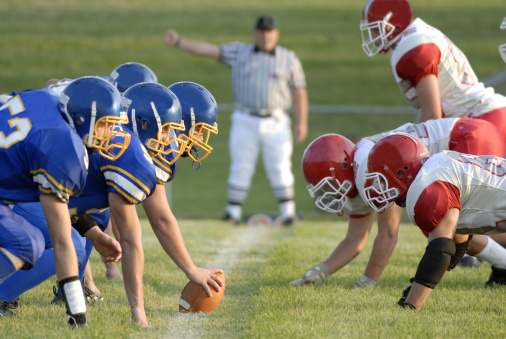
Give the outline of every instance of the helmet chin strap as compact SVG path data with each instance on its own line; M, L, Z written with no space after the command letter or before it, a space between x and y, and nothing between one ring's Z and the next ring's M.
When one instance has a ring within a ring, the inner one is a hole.
M88 148L92 148L93 144L93 140L95 125L96 118L97 116L96 101L94 101L92 102L91 113L91 117L89 131L87 143Z
M199 161L200 162L193 161L192 164L192 168L195 170L199 170L201 166L201 162ZM196 147L196 154L195 158L198 159L198 147ZM199 166L195 167L195 163L199 164L197 165ZM192 151L191 149L190 152Z

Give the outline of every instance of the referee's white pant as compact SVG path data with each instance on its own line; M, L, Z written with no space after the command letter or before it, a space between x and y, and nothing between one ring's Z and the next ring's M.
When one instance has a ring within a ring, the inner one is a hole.
M228 198L227 213L236 220L240 220L242 212L242 205L247 195L255 170L259 152L262 151L264 167L279 204L281 217L286 219L295 217L294 190L294 176L291 169L291 159L293 151L293 139L291 129L291 121L289 116L281 110L276 110L271 117L263 117L253 116L248 113L236 110L232 115L232 119L229 143L229 150L231 161L230 172L228 182Z

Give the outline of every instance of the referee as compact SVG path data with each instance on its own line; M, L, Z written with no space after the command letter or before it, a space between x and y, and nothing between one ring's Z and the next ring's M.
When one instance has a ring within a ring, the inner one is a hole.
M295 218L294 187L294 178L291 168L291 159L293 148L293 139L291 129L291 121L287 111L293 105L296 121L293 133L298 144L306 140L308 119L308 102L304 72L300 62L294 52L277 45L280 34L275 19L267 14L258 17L253 31L254 43L250 44L235 42L218 45L181 38L175 30L168 30L165 35L166 44L197 55L216 59L231 68L232 85L235 104L232 120L229 143L231 162L228 183L228 202L226 208L225 219L235 224L241 223L242 205L247 195L256 166L258 155L262 151L266 171L275 195L279 203L280 215L283 224L287 226L292 224Z

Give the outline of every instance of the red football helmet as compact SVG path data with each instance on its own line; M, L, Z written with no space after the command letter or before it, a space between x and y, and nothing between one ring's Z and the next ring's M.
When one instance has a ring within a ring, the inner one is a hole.
M354 144L347 138L337 134L328 134L319 137L310 143L303 155L301 163L301 171L307 183L307 188L311 197L316 199L315 204L321 210L342 215L342 210L348 199L356 196L358 192L355 187L354 175L352 165Z
M378 212L382 212L393 204L394 200L404 200L408 189L424 163L429 157L428 151L424 144L417 138L407 133L399 133L386 136L377 142L370 151L368 159L368 173L365 177L365 190L366 200L372 208Z
M378 53L386 53L398 40L402 33L413 20L413 14L409 3L405 0L369 0L363 11L363 17L360 24L360 28L363 42L362 47L365 53L371 57Z

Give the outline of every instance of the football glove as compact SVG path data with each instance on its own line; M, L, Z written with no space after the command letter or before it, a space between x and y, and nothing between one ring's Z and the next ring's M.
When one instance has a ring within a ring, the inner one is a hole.
M327 266L324 262L320 262L320 263L316 265L311 268L299 279L293 281L288 285L296 286L310 284L322 284L325 280L330 274L330 272Z
M375 288L376 283L375 281L364 274L356 281L355 287L354 285L353 290L364 288L371 288L371 289Z

